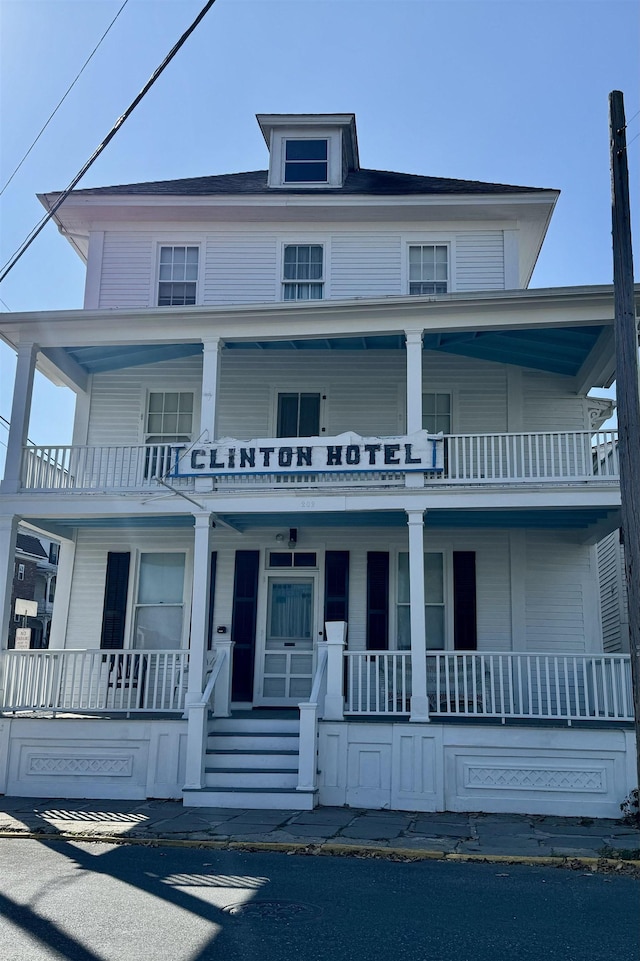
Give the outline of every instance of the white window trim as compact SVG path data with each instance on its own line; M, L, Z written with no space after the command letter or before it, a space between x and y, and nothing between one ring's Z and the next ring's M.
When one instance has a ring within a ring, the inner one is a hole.
M150 301L150 306L160 309L168 309L158 307L159 288L160 252L162 247L170 247L189 246L198 248L198 277L196 283L196 294L195 305L188 306L197 306L203 304L202 295L204 286L202 279L204 270L203 253L205 249L205 243L202 237L186 239L180 237L169 239L156 239L154 253L154 267L151 280Z
M434 653L440 650L447 652L454 650L453 571L453 548L447 548L425 547L424 553L440 554L443 558L443 570L444 586L443 584L445 645L443 649L435 649ZM389 627L389 650L398 651L397 621L398 599L398 579L399 553L409 553L409 548L401 546L394 551L390 552L390 563L391 567L389 589L390 594L389 613L390 622Z
M320 436L327 433L329 395L326 388L315 383L305 383L295 382L291 384L284 384L272 385L270 389L271 400L270 407L269 429L271 438L276 438L277 427L278 395L282 393L320 393L320 415L319 422Z
M322 235L311 237L307 234L281 237L277 245L276 256L276 302L294 304L320 303L331 298L330 273L329 268L331 261L331 238L327 235ZM316 301L284 301L284 253L285 247L290 246L305 246L309 245L322 246L323 250L323 297Z
M141 393L141 402L139 444L145 446L147 433L146 428L146 420L149 402L149 397L150 393L192 393L194 398L191 443L198 436L200 421L201 392L191 387L168 387L166 383L161 384L145 386Z
M18 581L24 581L26 571L26 567L24 563L18 563L16 576Z
M342 130L333 128L307 128L303 129L292 127L272 131L271 136L269 173L268 184L271 188L290 190L299 189L323 189L342 186L343 172L342 155L343 151L342 138ZM328 180L321 182L314 181L306 182L285 182L285 145L287 140L327 140Z
M458 402L459 391L458 387L447 385L435 385L431 383L423 383L421 394L423 399L425 394L432 393L450 394L451 435L463 432L459 430L458 420L459 400ZM399 426L400 433L406 432L407 410L406 383L402 386L400 402L400 409ZM422 399L422 408L424 413L424 402Z
M403 294L410 296L419 296L409 294L409 246L446 246L448 250L448 288L447 293L455 292L457 288L455 267L456 261L456 247L455 238L450 235L432 235L426 236L422 234L414 236L404 234L402 240L401 269L401 287Z
M135 613L138 605L137 601L139 582L141 558L141 554L158 554L177 553L184 554L185 558L183 590L183 613L182 634L179 646L180 650L188 650L191 618L191 604L193 573L193 550L186 547L173 547L168 545L163 548L142 546L130 547L131 564L127 597L127 606L124 635L124 650L135 650L134 639ZM122 545L108 549L112 551L122 551Z

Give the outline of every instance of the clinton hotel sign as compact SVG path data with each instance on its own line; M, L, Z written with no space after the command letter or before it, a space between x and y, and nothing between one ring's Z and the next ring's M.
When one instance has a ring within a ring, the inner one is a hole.
M410 435L396 437L364 438L350 432L330 438L322 437L244 440L224 439L215 444L189 447L174 447L173 477L286 473L306 473L390 471L420 471L441 472L443 468L443 436L419 431Z

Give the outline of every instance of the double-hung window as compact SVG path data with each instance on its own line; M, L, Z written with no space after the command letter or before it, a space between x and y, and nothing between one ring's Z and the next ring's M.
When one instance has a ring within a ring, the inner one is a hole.
M451 396L449 393L431 392L425 392L423 395L423 405L422 428L432 434L436 434L441 433L445 435L451 434Z
M430 245L409 245L409 294L416 295L442 294L447 293L449 281L448 270L448 247L444 245L428 244Z
M192 438L194 411L194 392L162 391L149 391L145 416L145 478L166 476L173 467L172 445L189 443Z
M199 258L199 246L177 245L179 246L160 246L160 253L158 296L158 306L187 306L196 304Z
M144 553L140 555L137 592L134 621L134 647L138 649L180 649L182 640L185 570L185 554L181 552L169 552L165 553Z
M323 298L323 265L324 255L323 246L318 244L311 244L297 245L289 244L284 246L283 271L283 297L284 301L318 300Z
M284 183L328 183L328 139L287 139L285 143L284 170Z
M424 554L424 583L425 605L426 645L427 650L445 649L445 598L444 575L444 555L439 552L430 552ZM397 650L409 650L411 643L410 616L409 555L406 551L398 554L397 607Z

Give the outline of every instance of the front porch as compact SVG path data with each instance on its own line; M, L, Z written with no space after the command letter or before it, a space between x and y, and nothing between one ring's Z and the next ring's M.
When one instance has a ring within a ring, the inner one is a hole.
M112 797L181 797L191 806L310 808L318 804L407 810L473 810L614 817L633 780L634 746L629 656L526 655L494 653L428 653L426 659L428 717L418 722L409 721L413 674L409 652L344 651L345 624L332 622L326 624L327 640L320 644L311 697L295 710L236 711L230 703L231 642L224 642L214 655L203 695L189 706L186 719L183 675L188 669L188 652L4 651L0 657L0 757L0 791L27 796Z

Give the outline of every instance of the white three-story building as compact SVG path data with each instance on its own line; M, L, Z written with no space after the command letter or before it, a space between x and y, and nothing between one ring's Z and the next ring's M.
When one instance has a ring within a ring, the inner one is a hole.
M17 351L18 365L4 483L0 496L0 581L8 598L17 520L62 542L50 649L1 652L0 789L24 795L109 796L182 796L190 804L301 807L319 803L406 808L613 814L634 783L628 656L603 654L595 542L620 525L616 432L602 430L612 403L588 394L614 380L613 295L611 287L527 289L557 197L555 190L419 176L360 168L354 115L259 115L269 170L73 191L54 215L62 233L87 263L85 309L1 315L0 333ZM26 442L35 367L78 394L72 446L30 447Z

